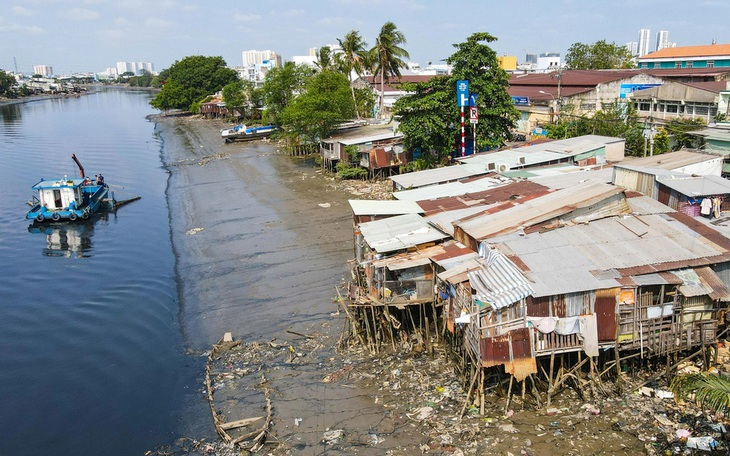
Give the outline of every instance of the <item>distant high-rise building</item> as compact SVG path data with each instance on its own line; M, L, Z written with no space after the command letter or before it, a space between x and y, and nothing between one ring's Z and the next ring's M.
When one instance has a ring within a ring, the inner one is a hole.
M629 51L632 56L636 57L638 54L638 42L634 41L633 42L629 42L625 45L626 47Z
M663 49L669 47L668 37L669 33L669 32L665 30L662 30L657 33L656 38L656 46L655 50L658 51Z
M154 74L154 65L149 62L116 62L116 70L118 77L125 73L132 73L135 75L142 75L143 70L151 74Z
M243 51L242 54L243 66L245 67L259 65L263 64L266 62L274 62L273 66L282 66L282 61L281 56L270 50L259 51L255 50L251 50L247 51Z
M645 55L649 53L650 35L650 29L640 29L639 34L638 56L640 57Z
M49 77L49 76L53 75L53 70L51 66L45 65L35 65L33 68L34 74L39 74L45 77Z

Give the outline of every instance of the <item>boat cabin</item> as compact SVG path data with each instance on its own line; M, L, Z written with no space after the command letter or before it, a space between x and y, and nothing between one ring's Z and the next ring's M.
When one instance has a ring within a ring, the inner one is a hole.
M77 206L81 205L83 201L83 195L82 186L91 184L90 179L72 178L46 181L42 180L32 187L38 194L39 203L42 207L46 207L49 211L64 210L72 205Z

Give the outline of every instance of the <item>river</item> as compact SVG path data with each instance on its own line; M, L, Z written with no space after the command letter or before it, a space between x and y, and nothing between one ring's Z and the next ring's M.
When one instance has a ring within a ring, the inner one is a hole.
M106 90L76 98L43 100L0 107L0 177L2 193L0 208L7 218L0 218L0 403L3 407L0 416L0 454L140 454L174 438L188 392L196 387L198 372L189 363L180 329L177 287L166 196L167 174L161 163L161 141L147 115L153 113L148 92ZM76 154L88 174L103 173L119 200L139 195L142 199L92 222L30 230L25 215L34 185L42 178L78 176L79 170L70 155Z
M0 208L8 217L0 220L0 380L0 454L131 455L172 444L181 436L216 440L203 388L205 352L228 331L242 341L298 343L289 330L332 338L307 368L284 376L279 399L288 405L278 410L281 437L300 440L303 453L320 453L322 431L351 418L350 410L364 410L360 397L346 389L336 393L320 382L323 362L332 359L331 347L339 334L341 320L332 319L334 288L346 274L346 262L352 255L351 219L346 193L337 190L308 162L293 159L277 152L273 143L224 144L214 123L167 118L151 121L150 92L106 89L78 97L60 98L0 106L0 177L2 193ZM103 173L118 200L141 195L141 199L88 222L35 229L24 218L33 185L40 180L80 174L70 155L77 155L88 176ZM303 436L292 436L289 426L295 416L304 416Z

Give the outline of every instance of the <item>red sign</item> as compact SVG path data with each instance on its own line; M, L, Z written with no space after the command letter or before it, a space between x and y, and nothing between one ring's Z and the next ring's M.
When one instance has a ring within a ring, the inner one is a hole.
M470 107L469 110L469 115L470 123L478 123L478 108L476 107Z

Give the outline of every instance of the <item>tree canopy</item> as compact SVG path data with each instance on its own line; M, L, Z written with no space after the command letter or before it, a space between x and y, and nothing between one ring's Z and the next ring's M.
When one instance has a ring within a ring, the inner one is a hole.
M258 118L256 114L262 103L262 89L256 89L254 82L243 80L239 80L228 84L222 90L223 99L227 108L231 115L252 118Z
M293 134L305 136L309 142L316 142L328 136L338 125L354 116L354 110L350 99L351 93L348 79L341 73L333 70L324 70L309 78L306 84L304 92L291 101L282 114L283 123Z
M4 71L0 70L0 96L9 97L13 97L16 95L13 88L16 82L16 78L9 74Z
M150 104L157 109L177 109L190 110L193 104L220 90L226 85L239 79L235 70L228 68L222 57L208 57L199 55L186 57L180 61L176 61L171 67L163 72L164 76L162 90L151 100Z
M614 42L608 43L604 40L600 40L592 44L586 44L578 42L571 45L567 52L565 60L566 66L572 69L582 70L603 69L630 69L635 67L633 57L628 49L624 46L616 45Z
M465 42L453 45L457 50L446 60L453 68L451 76L436 77L422 83L405 85L404 89L415 93L403 97L396 101L394 109L399 122L398 130L404 133L404 144L406 148L420 148L427 151L433 151L437 159L453 154L456 150L458 127L460 119L460 109L457 104L456 91L457 80L468 80L471 93L477 94L477 107L479 111L479 122L475 125L478 150L501 146L509 136L509 132L519 116L507 91L509 76L498 64L496 53L486 44L497 39L486 32L478 32L471 35Z
M296 95L302 92L308 79L313 75L314 71L309 67L305 65L298 65L292 62L287 62L281 67L275 67L268 71L264 79L263 90L267 113L270 122L281 126L283 113L286 108L294 99Z

